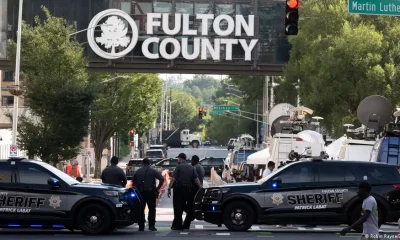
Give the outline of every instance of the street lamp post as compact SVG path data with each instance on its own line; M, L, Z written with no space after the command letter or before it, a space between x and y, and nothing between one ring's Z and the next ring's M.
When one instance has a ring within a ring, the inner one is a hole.
M20 63L21 47L22 25L22 18L23 0L19 0L19 9L18 20L17 41L16 59L15 74L15 85L17 89L19 88L20 72ZM17 126L18 124L18 105L19 97L18 95L14 95L13 116L12 121L13 119L12 126L12 145L16 145Z
M226 93L226 95L234 96L239 98L243 98L243 96L241 96L231 93Z
M170 116L172 116L171 112L172 114L171 108L172 110L172 103L176 102L178 100L171 101L169 100L170 107L169 108L169 121L168 130L171 130L171 127L172 117Z
M237 103L229 100L224 100L226 103L229 102L238 106L239 106L241 105Z

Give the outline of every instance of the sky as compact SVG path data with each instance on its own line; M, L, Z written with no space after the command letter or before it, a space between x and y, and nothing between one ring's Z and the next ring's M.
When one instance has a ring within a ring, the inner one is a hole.
M181 75L182 78L186 80L191 79L192 79L195 74L163 74L159 74L160 78L164 80L168 79L166 78L175 77L179 77L177 76ZM217 79L221 79L221 75L209 75L207 76L211 76ZM222 79L226 78L229 75L222 75Z

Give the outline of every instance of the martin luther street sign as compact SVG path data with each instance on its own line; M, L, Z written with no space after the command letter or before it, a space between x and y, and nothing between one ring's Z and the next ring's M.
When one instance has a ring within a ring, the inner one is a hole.
M215 105L217 106L213 106L213 111L239 111L239 106L235 106L221 105Z
M398 16L400 16L400 2L396 0L348 0L348 12L351 14L358 14L375 15Z

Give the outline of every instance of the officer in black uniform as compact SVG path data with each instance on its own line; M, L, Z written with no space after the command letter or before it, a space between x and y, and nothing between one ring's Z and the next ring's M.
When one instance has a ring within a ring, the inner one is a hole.
M158 231L155 227L156 209L156 201L159 195L159 191L162 185L163 185L164 179L161 173L150 167L150 160L147 158L143 158L143 166L138 170L136 172L133 178L133 182L135 186L139 191L142 197L143 201L142 209L141 214L142 215L141 219L141 223L139 223L139 231L144 231L145 215L145 207L147 203L149 211L148 217L149 227L149 231ZM160 182L156 188L156 179Z
M127 179L125 174L123 170L117 166L119 161L118 157L114 156L113 156L110 161L111 165L105 168L101 174L101 178L102 182L107 184L118 185L122 187L125 187L127 183Z
M168 197L171 197L171 190L173 187L174 191L173 198L174 218L171 229L174 230L179 230L188 229L190 226L183 226L182 221L182 217L184 210L188 209L187 207L191 197L191 191L193 182L200 190L201 185L194 167L186 163L186 154L182 153L178 155L178 160L179 164L175 169L170 180L170 184L168 190Z

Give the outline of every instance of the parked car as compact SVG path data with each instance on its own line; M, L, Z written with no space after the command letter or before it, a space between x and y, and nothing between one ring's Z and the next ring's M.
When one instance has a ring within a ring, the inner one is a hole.
M141 159L133 159L129 161L126 168L126 175L128 180L132 180L133 177L135 173L138 169L142 167L142 164L143 160Z
M213 144L209 141L205 141L204 144L204 146L211 146Z
M155 149L151 150L148 150L146 153L145 157L147 157L150 161L151 164L155 164L159 162L164 159L165 159L165 156L163 150L159 149Z
M218 173L216 174L222 175L222 174L224 167L224 158L219 158L209 157L201 160L200 160L199 164L204 168L206 177L207 176L210 176L211 170L214 166L214 170Z
M158 150L156 149L162 150L165 158L167 158L167 153L168 147L167 147L163 145L150 145L149 150Z
M164 170L170 170L168 171L172 172L178 164L178 159L176 158L170 158L161 161L151 166L154 168L158 171L161 172Z
M359 219L362 211L362 200L357 196L358 186L361 182L366 180L372 185L371 194L378 204L379 226L388 222L395 222L399 219L400 177L396 166L380 163L357 161L305 160L291 163L281 168L256 182L229 184L203 189L197 194L195 202L195 215L197 220L203 220L209 223L220 225L224 224L230 231L246 231L254 224L295 224L326 225L352 224ZM363 226L359 226L356 230L361 232Z

